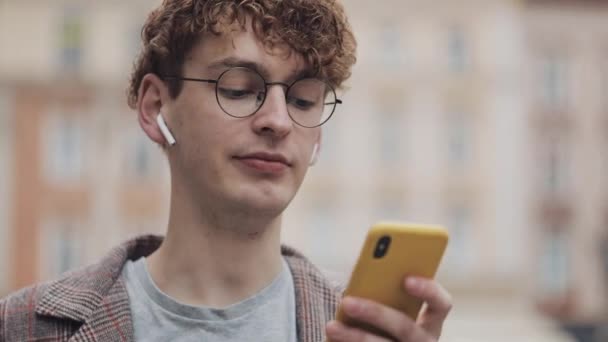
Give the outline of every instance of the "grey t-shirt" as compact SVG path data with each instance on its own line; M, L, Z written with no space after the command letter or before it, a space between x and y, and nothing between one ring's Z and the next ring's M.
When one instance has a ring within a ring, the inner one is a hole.
M231 341L296 342L295 291L292 276L287 263L283 260L283 270L272 283L255 295L243 301L221 309L208 307L191 306L178 302L161 291L155 284L148 273L145 258L141 258L135 261L127 261L122 273L128 293L132 315L135 341L175 341L186 342L193 341L200 342Z

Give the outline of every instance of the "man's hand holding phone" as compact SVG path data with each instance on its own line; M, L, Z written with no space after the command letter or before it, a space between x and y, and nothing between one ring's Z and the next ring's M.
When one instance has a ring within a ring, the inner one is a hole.
M365 323L389 334L392 339L374 334L362 329L348 326L338 321L332 321L327 324L326 332L332 342L374 342L379 341L420 342L437 342L441 334L443 323L452 307L452 299L448 292L434 280L417 277L406 277L403 283L404 289L411 295L424 301L425 304L415 322L404 313L391 307L366 299L347 296L342 300L341 305L346 315L358 321Z
M450 236L442 226L392 222L379 222L373 226L368 233L337 312L335 321L328 322L326 329L328 342L363 342L386 341L413 342L437 342L441 334L443 324L452 306L452 300L448 292L433 279L439 266Z

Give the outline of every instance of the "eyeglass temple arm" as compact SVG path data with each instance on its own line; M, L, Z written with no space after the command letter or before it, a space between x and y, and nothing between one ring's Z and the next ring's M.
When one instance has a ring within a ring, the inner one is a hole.
M178 80L187 81L192 81L199 82L212 83L214 84L218 82L217 80L206 79L190 78L186 77L170 76L164 76L161 78L168 79Z
M325 105L340 104L344 103L341 101L343 100L337 99L336 98L335 102L328 102L323 104Z

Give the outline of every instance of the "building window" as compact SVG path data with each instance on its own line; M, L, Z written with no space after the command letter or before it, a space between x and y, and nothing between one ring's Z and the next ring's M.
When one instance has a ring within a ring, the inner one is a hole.
M469 115L458 112L453 112L447 116L446 122L447 126L446 138L447 140L447 159L450 165L455 166L461 166L470 161L472 152L473 130L473 123Z
M151 167L151 158L148 147L142 143L138 143L136 146L135 157L135 174L144 177L149 176Z
M128 147L122 157L125 161L127 175L133 182L154 180L159 177L163 173L160 169L164 166L162 162L163 154L160 147L155 143L138 127L130 127L129 134L125 135L125 143Z
M80 259L77 247L81 242L76 240L73 233L67 230L60 230L55 237L56 261L56 274L61 274L69 270L74 268L78 265L77 261Z
M81 118L75 115L49 115L49 119L47 129L46 156L47 160L46 167L47 174L51 180L58 182L77 181L81 179L83 171L83 152L84 136Z
M542 63L541 68L541 77L542 105L551 109L563 109L567 106L568 88L568 83L567 64L564 58L554 56L545 59Z
M80 68L82 63L83 43L83 23L82 16L79 10L71 8L65 10L60 25L60 49L59 47L61 64L64 71L78 71Z
M131 151L129 158L128 165L131 165L131 173L133 177L138 179L151 177L154 173L155 148L157 149L156 145L139 129L133 136L131 146Z
M543 180L544 188L544 192L551 195L556 195L563 194L567 191L569 183L569 168L566 148L564 143L555 141L550 143L549 144L545 151L543 172L544 182Z
M382 65L387 68L393 68L401 66L404 60L403 47L401 42L402 32L400 26L394 23L383 23L378 25L379 26L378 37L378 46L379 60Z
M447 39L447 61L449 70L453 72L461 72L465 71L469 68L470 60L470 50L465 32L460 27L453 27L448 30Z
M448 268L454 271L455 274L465 274L471 272L475 258L474 247L472 237L473 237L472 226L473 214L471 210L465 206L461 205L454 205L448 209L447 220L447 228L451 237L446 252L445 260L450 264Z
M382 163L393 164L398 164L404 158L403 137L404 133L403 124L403 120L399 111L395 109L383 108L379 114L375 117L378 127L378 154Z
M40 261L41 267L41 276L44 278L54 278L67 271L75 268L81 266L85 250L83 237L79 232L83 227L70 218L66 219L47 219L44 224L43 248L47 251L42 255L44 259Z
M542 239L540 264L541 270L541 290L548 295L556 295L563 294L569 288L569 260L568 245L569 241L567 232L563 229L557 229L550 232Z
M310 208L309 215L309 227L307 239L309 248L312 257L322 266L329 266L335 261L336 251L336 231L337 227L336 218L335 205L332 200L325 198L318 198Z

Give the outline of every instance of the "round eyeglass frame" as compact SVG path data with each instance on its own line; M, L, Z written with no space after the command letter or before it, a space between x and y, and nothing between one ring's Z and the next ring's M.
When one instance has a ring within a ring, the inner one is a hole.
M262 107L266 100L269 86L279 85L285 88L285 97L293 85L300 81L308 79L314 79L325 83L328 88L334 96L335 100L334 102L324 102L323 105L333 105L331 112L325 119L318 124L313 126L304 125L295 120L288 109L287 112L293 122L302 127L309 128L316 128L326 123L333 115L338 104L343 104L342 100L338 98L334 88L330 83L323 79L311 77L304 77L296 79L290 84L282 82L266 82L266 79L257 71L252 68L238 66L234 67L231 67L224 71L215 79L206 79L167 75L160 78L167 80L173 80L190 81L214 84L216 101L224 113L235 118L245 118L255 115ZM251 113L246 115L240 116L229 113L221 104L218 93L218 84L222 77L229 72L234 70L239 69L256 74L264 83L265 94L263 100L255 110Z

